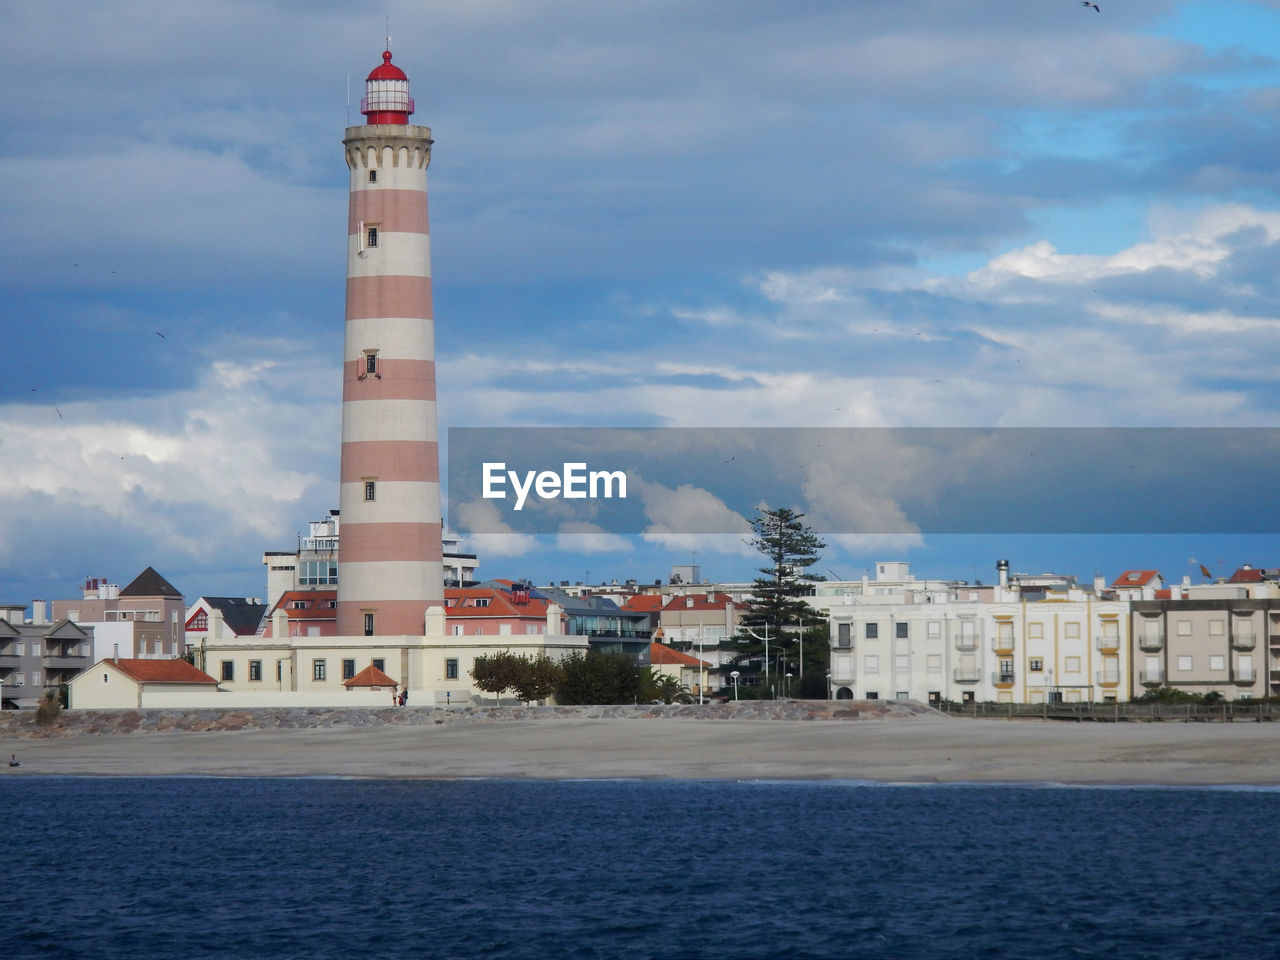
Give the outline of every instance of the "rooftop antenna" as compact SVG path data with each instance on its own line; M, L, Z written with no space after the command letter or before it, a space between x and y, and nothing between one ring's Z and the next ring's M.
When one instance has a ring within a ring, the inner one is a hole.
M389 34L389 15L387 15L385 19L386 19L386 35L385 39L386 43L386 49L389 53L391 42L391 38Z
M351 123L350 107L351 105L350 82L350 73L348 72L346 76L346 126L350 127Z

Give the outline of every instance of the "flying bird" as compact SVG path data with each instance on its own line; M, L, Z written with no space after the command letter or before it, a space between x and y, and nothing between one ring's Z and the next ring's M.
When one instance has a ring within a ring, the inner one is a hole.
M157 330L156 332L155 330L156 335L162 339L167 339L167 337L161 332Z
M1082 6L1087 7L1092 7L1095 11L1100 13L1100 7L1095 3L1089 1L1091 0L1082 0Z

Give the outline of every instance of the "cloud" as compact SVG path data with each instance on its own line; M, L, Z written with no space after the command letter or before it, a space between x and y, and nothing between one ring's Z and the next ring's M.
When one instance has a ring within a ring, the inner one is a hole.
M635 548L631 541L624 537L606 531L597 525L587 522L571 522L560 525L556 540L556 548L563 551L590 554L623 554L632 552Z

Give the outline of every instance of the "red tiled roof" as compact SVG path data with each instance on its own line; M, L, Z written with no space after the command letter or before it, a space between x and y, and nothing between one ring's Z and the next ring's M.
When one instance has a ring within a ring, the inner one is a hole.
M199 670L185 660L177 659L161 660L139 659L114 659L101 662L110 664L131 678L142 683L151 682L217 684L215 678Z
M398 687L397 682L384 672L371 664L348 680L344 681L343 685L348 688L359 687Z
M1122 573L1111 586L1116 587L1138 587L1147 585L1150 581L1161 576L1157 570L1129 570Z
M548 603L544 598L530 597L527 603L516 604L509 594L502 590L491 588L446 588L445 593L447 617L451 619L462 617L488 618L499 617L516 617L545 619ZM485 598L490 602L484 606L467 605L467 601L472 601Z
M640 594L631 596L621 605L621 609L637 612L655 612L660 610L666 601L660 594Z
M283 609L290 620L322 619L336 620L336 607L330 605L330 601L336 601L337 590L296 590L284 592L272 611ZM307 605L301 609L291 608L293 601L305 601Z
M718 610L722 611L727 603L732 604L732 598L726 593L715 593L712 600L708 600L706 593L699 593L672 597L661 609L665 610ZM689 599L693 600L692 604L687 603Z
M1251 568L1241 567L1232 574L1228 582L1235 583L1253 583L1260 582L1264 579L1262 570L1255 568Z
M670 647L657 643L650 643L650 663L661 665L675 665L699 667L704 666L710 666L710 664Z

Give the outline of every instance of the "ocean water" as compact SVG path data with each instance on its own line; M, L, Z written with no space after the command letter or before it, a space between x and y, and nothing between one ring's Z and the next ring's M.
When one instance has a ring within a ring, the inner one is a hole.
M1280 792L1270 790L880 785L842 782L412 781L43 778L0 777L6 828L0 896L0 958L94 958L197 957L740 958L1272 958L1280 954Z

